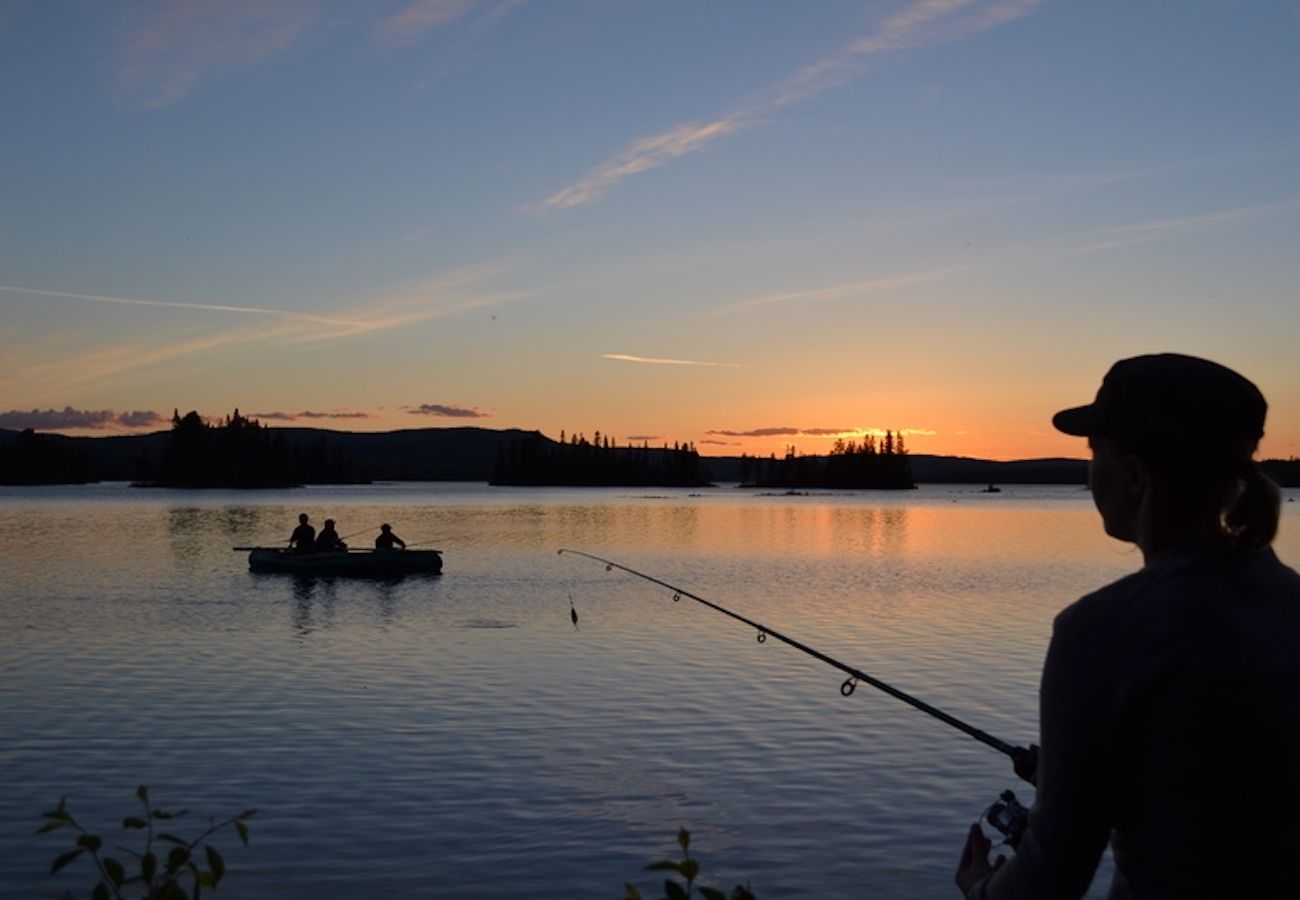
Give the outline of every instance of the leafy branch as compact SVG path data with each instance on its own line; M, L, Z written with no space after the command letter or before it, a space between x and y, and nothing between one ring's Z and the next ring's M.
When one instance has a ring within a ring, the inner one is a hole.
M696 889L705 900L756 900L755 896L747 885L735 885L729 895L718 889L694 884L701 868L698 861L689 854L690 834L685 828L680 828L677 837L677 842L682 851L681 861L665 860L650 864L646 868L651 871L666 871L675 873L685 884L668 877L664 883L664 900L688 900ZM626 887L625 900L643 900L643 894L629 882Z
M163 823L185 816L188 810L172 812L152 807L146 786L140 786L135 793L143 808L144 816L127 816L122 821L122 830L145 832L143 852L136 852L122 848L122 852L133 859L139 871L131 875L120 859L103 854L104 839L84 828L66 808L66 798L61 798L56 808L41 815L47 821L34 833L41 834L67 827L78 834L73 847L53 860L50 874L53 875L84 854L88 854L99 876L91 892L91 900L125 900L132 898L147 900L200 900L204 888L215 890L226 872L224 857L206 840L231 825L243 844L248 845L248 820L255 816L256 809L249 809L218 822L213 822L193 839L187 840L167 831L154 829L171 827ZM191 880L191 892L186 892L181 879ZM156 845L169 845L164 858L160 858L163 848ZM71 892L65 892L63 898L72 898ZM202 855L197 852L202 843Z

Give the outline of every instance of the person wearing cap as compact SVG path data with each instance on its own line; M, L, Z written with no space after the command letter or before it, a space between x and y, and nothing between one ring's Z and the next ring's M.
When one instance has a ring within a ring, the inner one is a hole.
M305 512L298 516L299 524L293 531L289 540L290 547L297 553L309 553L314 552L316 535L315 529L309 522L309 517Z
M398 536L393 532L390 525L386 523L380 526L380 533L375 539L375 548L381 550L390 550L395 548L406 549L406 543Z
M315 547L318 552L346 552L347 546L337 533L334 520L327 518L324 522L322 529L316 537Z
M1252 460L1264 428L1267 404L1256 386L1234 371L1204 359L1167 353L1120 360L1107 373L1093 403L1059 412L1052 421L1061 432L1089 439L1089 484L1106 533L1141 549L1143 568L1079 600L1056 617L1040 685L1040 748L1015 761L1016 772L1037 785L1028 825L1014 856L989 864L990 842L972 825L955 877L967 898L1078 898L1088 890L1108 841L1116 864L1109 898L1271 898L1300 896L1300 575L1279 560L1270 546L1278 528L1280 493Z

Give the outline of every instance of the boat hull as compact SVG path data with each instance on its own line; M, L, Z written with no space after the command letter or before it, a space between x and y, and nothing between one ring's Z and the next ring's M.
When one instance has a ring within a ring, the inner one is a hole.
M250 571L262 573L285 573L311 575L334 575L358 577L389 577L410 574L440 574L442 570L441 552L434 550L364 550L302 554L275 548L258 548L250 551L248 560Z

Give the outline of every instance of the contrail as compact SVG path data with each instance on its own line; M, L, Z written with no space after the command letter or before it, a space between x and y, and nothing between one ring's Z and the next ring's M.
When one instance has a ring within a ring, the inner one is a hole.
M283 319L329 325L356 327L357 321L287 311L243 306L178 302L116 297L103 295L57 291L7 285L0 285L0 291L72 299L79 299L112 304L237 313L260 315Z

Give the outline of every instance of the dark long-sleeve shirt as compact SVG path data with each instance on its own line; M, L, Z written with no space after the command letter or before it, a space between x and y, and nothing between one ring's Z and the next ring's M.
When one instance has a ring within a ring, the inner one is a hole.
M1086 892L1108 839L1117 865L1110 898L1270 898L1300 896L1300 575L1281 563L1271 549L1226 549L1206 554L1153 562L1138 572L1076 602L1057 616L1040 686L1041 748L1030 825L1015 856L971 894L989 900L1076 898Z

